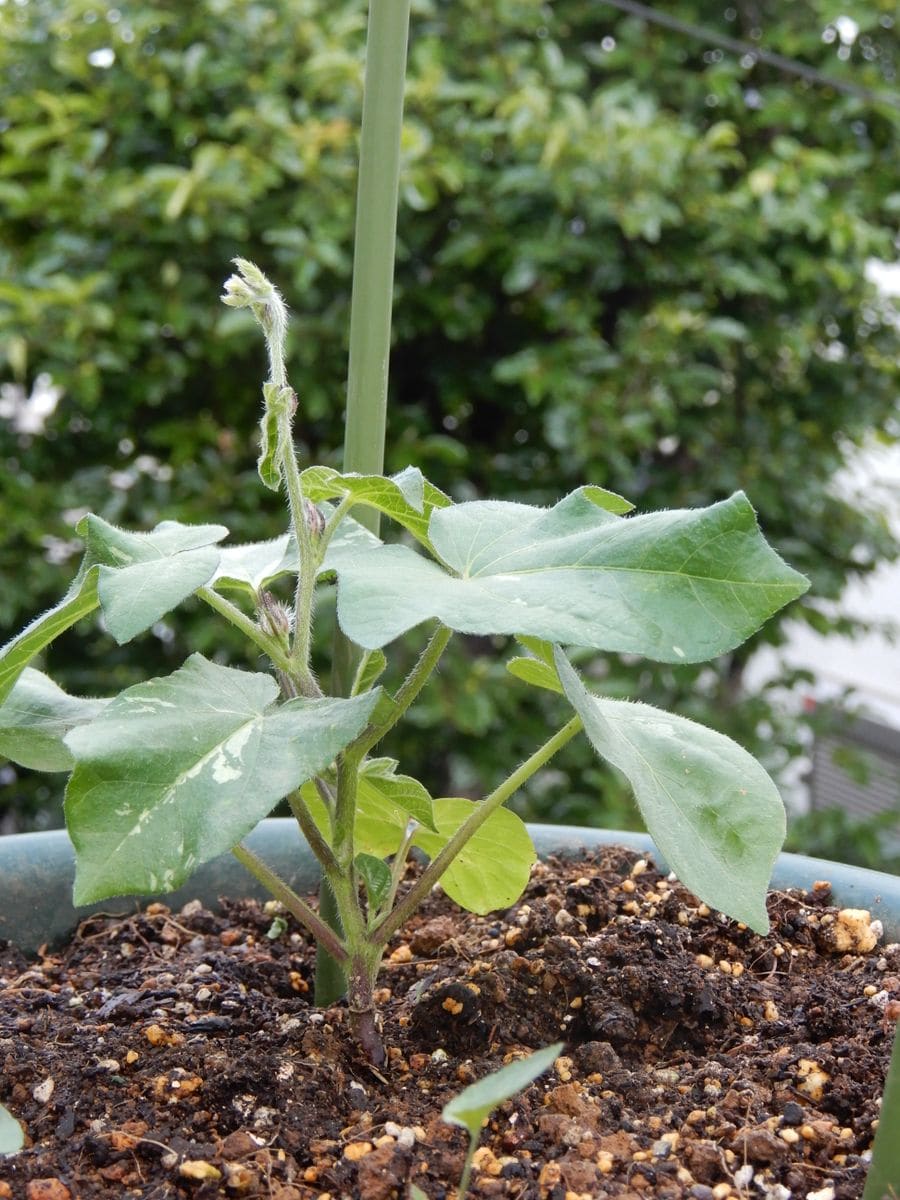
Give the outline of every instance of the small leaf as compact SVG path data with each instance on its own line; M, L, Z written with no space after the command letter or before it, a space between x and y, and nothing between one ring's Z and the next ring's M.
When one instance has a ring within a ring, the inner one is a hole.
M355 695L370 690L381 676L387 667L387 659L382 650L376 650L365 653L361 659L350 695Z
M21 1125L4 1105L0 1104L0 1156L13 1155L24 1147L24 1131Z
M429 520L433 510L450 505L450 498L425 479L417 468L409 467L391 478L379 475L342 474L331 468L315 466L303 471L301 478L304 494L312 501L328 500L350 495L358 502L377 509L408 530L422 544L431 549L428 533Z
M260 480L267 489L277 492L280 488L282 472L278 443L278 414L267 404L260 422L260 451L257 462L257 469ZM265 384L263 390L273 385Z
M624 515L633 511L636 506L618 494L595 485L588 485L581 489L584 496L599 507L616 515Z
M563 1043L559 1042L542 1049L524 1058L516 1060L469 1086L446 1104L441 1114L444 1121L466 1129L473 1141L478 1139L484 1120L502 1103L521 1092L552 1066L563 1050Z
M451 572L402 545L386 545L348 557L339 565L338 620L346 636L365 649L379 648L420 623L435 617L457 632L480 635L513 634L611 651L638 653L662 662L699 662L730 650L756 631L770 615L807 590L808 582L786 565L761 537L752 508L741 493L705 509L660 512L626 519L598 507L582 488L549 509L489 500L434 510L428 530L436 552Z
M356 868L366 888L370 909L373 913L378 910L390 891L391 883L391 871L385 862L381 859L365 853L356 854L355 862Z
M428 1200L427 1195L415 1184L410 1184L410 1200Z
M515 902L525 889L536 857L533 844L524 822L508 809L501 808L491 814L463 847L440 879L441 886L456 903L469 911L482 914L504 908ZM433 859L476 808L475 802L460 798L443 798L434 800L434 821L436 832L421 828L416 832L414 843Z
M690 720L645 705L598 697L587 691L563 652L556 650L557 668L565 693L583 722L586 734L599 755L625 773L650 833L669 865L687 887L708 904L763 934L769 930L765 899L771 871L785 836L785 813L777 788L757 761L735 742Z
M510 660L506 663L506 670L515 677L534 686L561 694L562 690L555 670L545 663L531 657L517 657Z
M102 699L84 699L68 695L46 675L27 667L0 708L0 754L28 769L50 772L70 770L73 759L63 740L70 730L95 718L109 701Z
M195 654L174 674L129 688L113 700L95 720L70 732L65 740L77 763L66 792L66 820L76 852L75 903L81 904L115 895L175 890L201 864L234 847L278 801L304 781L327 768L338 753L362 731L380 695L377 691L351 699L297 699L276 705L278 689L273 677L221 667Z

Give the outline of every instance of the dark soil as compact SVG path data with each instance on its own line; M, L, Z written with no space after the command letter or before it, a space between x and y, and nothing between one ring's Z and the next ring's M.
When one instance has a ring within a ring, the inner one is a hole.
M216 916L194 903L175 913L159 903L128 919L91 917L66 947L31 964L10 947L0 951L0 1099L23 1121L28 1148L0 1162L0 1196L26 1200L109 1197L299 1200L384 1200L406 1196L413 1181L433 1200L453 1196L463 1163L466 1135L440 1121L441 1106L462 1087L515 1056L562 1038L567 1047L551 1072L496 1112L482 1136L472 1195L554 1200L606 1197L671 1200L852 1200L861 1196L892 1033L884 1004L900 995L900 946L872 946L868 926L827 907L828 887L770 896L772 934L764 939L710 911L627 850L609 850L577 863L541 863L521 901L504 914L472 917L435 895L391 947L379 997L390 1058L382 1072L368 1066L350 1041L343 1007L318 1012L309 1003L313 953L306 935L250 902L230 903Z

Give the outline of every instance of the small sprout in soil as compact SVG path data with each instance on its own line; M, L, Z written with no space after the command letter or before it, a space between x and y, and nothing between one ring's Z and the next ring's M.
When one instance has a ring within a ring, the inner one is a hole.
M469 1086L446 1104L442 1112L442 1120L468 1130L470 1142L458 1192L458 1200L462 1200L467 1193L473 1160L483 1123L500 1104L516 1095L551 1067L564 1048L562 1043L556 1043L526 1057L512 1062Z
M21 1125L4 1105L0 1104L0 1156L15 1154L24 1146L24 1132Z

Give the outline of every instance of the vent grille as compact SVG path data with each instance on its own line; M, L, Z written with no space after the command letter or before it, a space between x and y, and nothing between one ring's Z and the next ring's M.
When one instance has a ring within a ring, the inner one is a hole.
M813 810L837 807L860 819L870 818L888 811L897 810L900 829L900 730L866 719L849 719L845 728L831 730L818 736L814 744L810 782L810 800Z

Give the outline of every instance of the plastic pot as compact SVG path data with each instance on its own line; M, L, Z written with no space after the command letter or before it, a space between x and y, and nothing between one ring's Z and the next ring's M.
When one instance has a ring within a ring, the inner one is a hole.
M125 913L135 910L141 898L121 897L76 910L71 901L75 854L64 830L0 838L0 936L13 942L27 953L34 953L42 944L59 944L90 912ZM884 873L793 854L780 854L770 885L775 889L790 887L807 888L820 879L832 883L833 902L843 907L867 909L884 924L886 941L900 941L900 878ZM264 820L245 841L301 895L316 890L319 868L291 818ZM658 865L665 863L647 834L556 825L533 825L529 827L540 857L556 854L569 858L602 845L623 845L652 854ZM214 909L220 897L269 897L230 854L202 866L182 889L163 897L175 909L195 897Z

